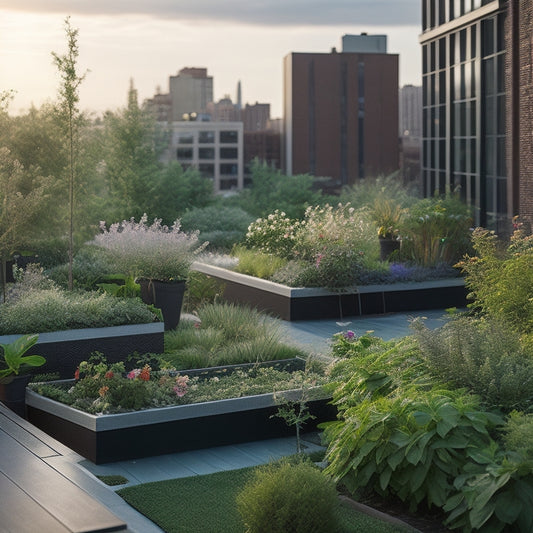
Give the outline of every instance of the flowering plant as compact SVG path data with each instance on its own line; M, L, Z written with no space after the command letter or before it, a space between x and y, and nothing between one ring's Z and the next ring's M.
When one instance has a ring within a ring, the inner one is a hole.
M151 225L147 225L147 217L145 213L138 222L132 219L112 224L107 230L105 222L100 223L101 233L95 237L92 243L105 249L113 266L120 272L138 278L163 281L182 280L186 278L195 255L205 248L208 243L200 244L198 240L198 232L187 233L180 231L180 223L177 219L170 228L162 224L160 219L155 219Z

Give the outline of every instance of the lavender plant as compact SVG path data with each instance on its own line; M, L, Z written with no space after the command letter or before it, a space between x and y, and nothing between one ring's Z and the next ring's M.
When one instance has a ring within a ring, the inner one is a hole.
M180 221L176 220L171 227L162 224L160 219L155 219L150 226L147 222L147 217L145 213L138 222L133 219L111 224L108 230L104 221L100 225L101 233L95 237L92 243L106 251L113 266L118 272L135 277L161 281L186 280L191 265L196 255L206 247L207 243L200 245L198 238L198 232L186 233L180 230Z

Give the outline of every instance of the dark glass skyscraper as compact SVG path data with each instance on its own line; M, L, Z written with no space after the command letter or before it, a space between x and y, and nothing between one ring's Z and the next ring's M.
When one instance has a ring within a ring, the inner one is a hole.
M506 109L506 2L483 0L422 0L423 32L420 39L423 53L423 148L422 177L425 196L459 189L462 198L474 207L476 224L502 230L508 222L513 207L508 196L508 174L506 166L506 136L507 132Z

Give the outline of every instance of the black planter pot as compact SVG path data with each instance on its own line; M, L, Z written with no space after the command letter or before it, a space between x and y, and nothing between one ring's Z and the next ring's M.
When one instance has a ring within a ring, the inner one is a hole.
M176 328L179 324L184 294L186 286L185 281L165 282L154 280L140 280L141 290L141 297L144 303L155 306L160 309L163 315L165 330L171 330Z
M26 388L32 376L26 374L7 378L0 382L0 401L6 405L10 409L20 416L26 419L26 403L25 398L26 392Z
M388 260L394 252L399 251L401 246L401 241L395 239L379 238L380 248L380 260L384 261Z

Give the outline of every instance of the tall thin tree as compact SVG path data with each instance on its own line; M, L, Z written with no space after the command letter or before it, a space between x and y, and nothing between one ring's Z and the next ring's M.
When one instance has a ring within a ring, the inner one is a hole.
M79 54L78 41L78 29L72 28L69 16L65 20L65 29L67 40L67 53L63 55L52 52L53 59L61 77L61 84L59 89L60 103L60 112L66 123L66 133L69 165L68 163L69 231L69 250L68 286L71 291L73 287L74 225L75 197L77 147L79 123L81 116L78 106L79 100L79 87L85 78L87 71L80 76L77 71L77 62Z

